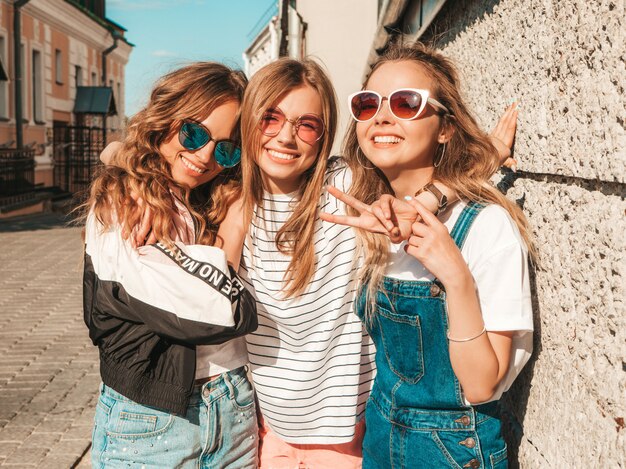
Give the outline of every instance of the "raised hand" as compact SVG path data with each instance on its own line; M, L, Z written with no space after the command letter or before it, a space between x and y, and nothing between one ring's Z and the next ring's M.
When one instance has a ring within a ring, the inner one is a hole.
M137 197L132 194L130 195L136 202L137 206L136 210L140 215L140 222L134 226L129 236L124 230L121 235L130 241L132 246L136 248L141 246L153 244L157 242L156 236L152 230L153 220L153 214L149 205L145 204L141 197Z
M506 109L493 130L490 135L491 142L497 149L500 159L500 164L515 171L517 164L516 160L512 158L512 148L515 137L518 114L518 103L513 101Z
M438 218L417 201L413 199L407 202L416 209L421 219L412 224L412 235L408 238L405 251L417 259L437 278L447 287L471 274L467 265L461 253L444 224L440 222Z
M336 215L323 212L319 215L323 220L334 223L362 229L375 233L381 233L387 235L393 243L398 243L407 239L411 234L411 227L418 214L417 210L410 204L387 194L382 196L379 200L370 205L364 203L332 186L326 187L330 194L347 205L355 209L359 214L358 216Z
M114 142L109 143L100 154L100 161L106 165L110 165L123 146L122 142L116 141L112 141Z

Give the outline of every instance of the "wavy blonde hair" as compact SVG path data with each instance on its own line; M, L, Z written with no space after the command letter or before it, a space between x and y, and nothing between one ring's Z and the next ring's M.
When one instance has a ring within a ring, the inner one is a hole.
M320 145L317 161L303 176L303 183L296 196L297 203L291 215L276 235L276 247L282 253L292 257L286 272L284 293L288 297L296 296L304 291L314 273L316 263L313 239L319 210L319 201L329 157L337 128L337 108L335 91L327 75L320 65L311 59L297 60L283 57L259 70L251 79L245 94L242 106L241 131L243 136L242 157L242 187L246 220L251 221L255 207L262 207L264 184L256 158L262 149L262 136L259 126L262 115L291 91L302 86L308 86L314 89L320 98L322 106L322 119L325 129Z
M184 119L191 119L202 122L219 106L228 102L241 102L247 81L243 73L214 62L195 62L163 76L154 86L147 106L133 116L128 125L121 150L115 155L111 165L105 167L91 185L89 197L84 206L85 210L92 210L99 221L106 227L114 222L119 223L129 234L137 226L144 209L137 207L137 199L142 199L144 204L153 210L152 230L158 239L168 244L172 243L173 225L170 211L174 209L171 188L177 189L182 196L182 201L190 211L196 223L196 243L214 244L218 225L224 218L229 204L238 196L240 172L238 167L223 171L214 179L201 187L191 190L185 186L177 184L172 178L169 164L159 152L160 145L177 134Z
M458 74L452 62L440 53L420 43L392 45L373 65L367 80L384 64L391 62L412 62L420 65L433 81L432 96L440 102L450 111L450 115L442 115L442 126L450 126L453 130L452 137L446 144L445 156L434 170L433 177L455 191L463 199L479 202L497 204L505 208L518 226L521 235L533 255L534 251L527 221L520 207L508 199L488 181L500 166L498 155L487 134L481 130L460 95ZM382 171L377 168L367 169L361 163L371 164L359 146L356 131L356 121L349 126L343 145L343 154L353 174L353 181L350 191L351 195L369 204L376 201L382 194L394 193ZM368 283L367 292L369 315L388 260L388 239L384 236L357 229L357 237L360 248L365 253L365 262L362 273L363 284ZM351 214L358 215L354 209L348 208ZM439 150L432 160L439 157Z

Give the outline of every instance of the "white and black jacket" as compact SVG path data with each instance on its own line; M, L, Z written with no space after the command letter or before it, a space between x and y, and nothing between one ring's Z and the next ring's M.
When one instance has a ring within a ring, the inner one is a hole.
M128 398L141 404L160 408L172 413L185 414L193 386L196 362L195 345L219 344L257 329L256 301L243 286L233 269L228 266L224 251L210 246L177 244L172 250L159 243L135 249L122 238L120 228L115 226L105 231L92 213L86 222L85 257L83 287L84 319L89 329L90 338L100 351L100 369L103 382Z

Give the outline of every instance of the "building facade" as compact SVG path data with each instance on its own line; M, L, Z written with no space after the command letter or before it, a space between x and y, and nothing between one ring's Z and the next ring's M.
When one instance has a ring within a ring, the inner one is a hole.
M69 147L74 137L67 129L76 126L107 128L109 138L123 125L124 107L124 70L133 46L125 38L125 29L105 17L105 0L0 0L0 58L5 76L3 81L0 71L0 149L17 149L19 143L16 115L21 110L22 122L21 126L23 150L32 152L34 160L34 185L49 187L58 185L55 176L56 157ZM106 113L92 113L88 106L81 114L76 112L86 88L94 87L95 96L105 100ZM16 87L19 79L21 86L21 109L16 109ZM16 67L15 42L20 41L20 68ZM68 136L62 147L58 147L60 128ZM17 40L15 17L18 9L20 34Z

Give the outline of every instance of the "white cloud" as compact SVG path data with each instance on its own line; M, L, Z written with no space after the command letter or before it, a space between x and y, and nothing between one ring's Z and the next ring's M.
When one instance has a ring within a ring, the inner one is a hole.
M151 55L155 57L177 57L178 54L172 51L165 50L161 49L162 50L156 50L151 52Z

